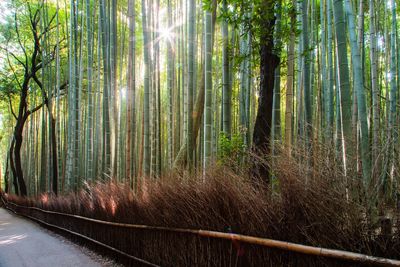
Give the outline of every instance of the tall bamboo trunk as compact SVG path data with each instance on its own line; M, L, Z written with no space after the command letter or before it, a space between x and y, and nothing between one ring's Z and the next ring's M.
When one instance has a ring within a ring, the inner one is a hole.
M204 169L210 164L212 152L212 112L212 97L213 99L212 86L212 16L210 11L206 9L205 14L205 76L205 91L204 124Z
M292 4L293 4L292 8L290 11L290 36L288 52L288 58L287 67L288 71L287 78L286 99L285 122L285 146L287 150L287 154L290 155L291 153L292 141L292 137L293 103L293 96L294 78L295 72L294 74L295 48L295 42L296 38L295 34L296 30L296 6L294 0L293 0Z
M144 176L150 176L150 166L151 160L150 155L151 157L150 150L150 117L149 119L150 111L150 84L149 77L150 73L149 46L149 35L147 26L147 22L146 1L142 0L142 18L143 40L144 67L145 68L144 73L144 101L143 124L143 172Z
M342 127L344 143L343 152L343 165L346 173L349 166L348 161L352 159L352 155L355 155L351 152L354 148L352 145L352 124L352 105L350 88L349 67L347 56L346 31L343 1L341 0L333 0L334 2L333 8L334 12L335 27L337 47L336 52L337 50L338 66L339 66L338 73L340 95L340 99L342 120Z
M367 113L365 96L363 71L362 70L362 60L356 34L355 21L354 15L350 1L351 0L345 0L347 14L348 18L349 32L351 47L351 53L353 65L354 77L354 90L356 91L357 99L358 116L360 124L361 129L360 133L361 145L361 151L362 169L364 181L364 185L368 187L370 180L370 173L371 163L370 159L369 138L369 134Z

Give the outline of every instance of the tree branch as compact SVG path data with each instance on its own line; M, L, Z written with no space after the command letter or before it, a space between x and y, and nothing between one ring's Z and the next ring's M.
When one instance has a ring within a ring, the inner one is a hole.
M16 11L14 15L15 23L15 28L17 36L17 39L20 46L24 54L25 58L25 66L29 65L28 64L28 57L24 46L22 45L20 36L18 24L17 19L17 14Z
M2 46L0 46L0 50L1 49L7 52L7 54L9 54L17 61L25 68L26 68L25 62L24 64L14 53L10 51L6 48Z
M10 94L7 94L9 100L9 104L11 112L14 118L17 120L17 117L13 109L11 98Z
M9 66L10 67L13 74L14 78L17 82L17 83L21 90L22 88L22 86L18 79L13 66L12 65L10 61L8 53L7 54L7 59Z
M36 71L32 76L33 80L34 80L41 90L44 100L44 104L48 107L49 100L47 94L44 89L43 86L42 82L39 80L36 74Z
M55 18L56 17L56 13L55 13L50 20L48 24L43 31L39 36L39 39L41 39L45 34L49 32L53 29L57 27L57 25L50 27L51 24Z
M27 117L31 115L42 108L45 104L46 103L41 103L41 104L37 106L31 110L28 110L26 114L26 118Z

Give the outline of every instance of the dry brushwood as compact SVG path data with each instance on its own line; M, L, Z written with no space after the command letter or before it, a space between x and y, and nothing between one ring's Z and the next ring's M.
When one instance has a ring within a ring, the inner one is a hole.
M57 197L46 195L31 199L8 196L9 201L28 206L34 206L48 210L74 214L107 221L178 228L201 229L242 234L292 242L321 247L344 250L395 259L400 259L400 243L399 234L396 228L391 236L383 238L367 224L365 203L356 196L346 194L349 178L335 172L331 162L323 159L313 161L313 171L306 167L304 161L282 156L275 159L273 165L275 177L273 190L255 184L254 180L246 178L246 172L231 171L223 167L215 167L200 177L170 177L156 181L142 181L140 189L136 194L126 185L113 183L98 183L73 194ZM342 266L350 263L304 255L297 253L263 248L253 245L236 244L230 241L206 238L178 233L129 229L117 229L106 226L86 223L76 223L72 217L56 222L47 217L49 223L54 223L90 237L127 253L163 266L329 266Z

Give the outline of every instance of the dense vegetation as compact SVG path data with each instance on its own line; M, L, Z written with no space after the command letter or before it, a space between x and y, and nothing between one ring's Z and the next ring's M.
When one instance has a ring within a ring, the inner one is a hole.
M135 194L127 184L120 184L113 182L101 183L82 189L77 193L56 197L52 195L44 195L34 198L22 198L10 195L6 200L20 205L69 214L73 214L104 221L128 224L167 227L171 229L204 229L228 233L234 233L288 241L318 247L344 250L389 258L400 258L400 236L398 230L392 232L389 220L383 220L375 226L365 219L367 205L356 196L345 197L346 184L344 174L336 174L331 163L324 160L315 162L318 173L306 181L307 171L303 171L305 166L301 163L281 157L276 160L273 167L279 174L280 184L272 194L261 185L243 177L249 177L244 172L218 167L209 168L206 173L198 176L182 176L176 173L171 177L165 177L156 181L146 181ZM359 266L364 266L362 262L356 262L306 255L298 251L290 251L264 247L246 243L152 229L119 228L87 222L64 216L57 217L53 215L11 206L19 212L79 233L121 250L129 254L162 266ZM124 257L112 255L124 264L129 265ZM208 183L202 182L203 177Z
M86 197L81 193L100 181L109 184L124 183L140 199L143 192L154 195L155 211L170 201L177 208L189 208L170 195L184 191L182 201L191 204L190 192L230 200L237 197L238 209L253 209L253 215L240 213L232 217L238 222L238 232L263 235L276 225L276 238L329 246L340 231L347 231L334 247L380 254L382 250L377 236L385 235L393 244L384 256L398 256L399 159L398 134L400 128L399 95L400 82L399 7L395 0L239 0L69 0L9 0L0 2L0 58L0 152L2 189L9 193L39 199L43 196L68 194L71 199ZM295 237L283 236L285 231L277 218L284 218L288 228L292 218L299 229L306 231ZM199 217L206 217L213 204L198 198L194 202ZM207 227L218 229L227 226L215 217L209 218L214 224L187 222L187 227ZM139 211L145 223L168 223L165 213L153 221ZM244 216L255 216L249 225L238 219ZM311 235L305 230L311 225L319 225ZM166 200L159 191L146 190L153 187L165 190ZM224 196L224 190L233 190L237 195ZM252 201L243 195L255 191ZM262 223L269 222L261 229L251 227ZM211 184L221 191L209 192ZM254 199L259 199L258 206L252 207ZM236 207L232 201L226 211ZM221 169L232 179L228 182ZM156 187L161 180L165 187ZM234 191L243 186L243 193Z

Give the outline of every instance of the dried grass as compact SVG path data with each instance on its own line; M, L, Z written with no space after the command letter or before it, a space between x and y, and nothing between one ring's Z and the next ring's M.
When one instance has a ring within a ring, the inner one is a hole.
M299 156L289 158L283 154L272 161L275 175L272 188L267 188L251 179L248 174L249 170L237 168L214 167L198 177L187 177L176 174L155 181L150 179L141 182L140 191L135 194L127 185L111 182L94 184L76 193L58 197L45 195L32 199L23 199L8 195L8 200L19 204L38 207L49 210L75 214L108 221L156 226L210 230L235 233L269 238L322 247L352 251L377 256L400 259L400 236L396 226L391 236L381 236L378 225L371 225L367 219L367 198L358 194L353 194L351 189L359 184L358 178L351 179L338 172L335 164L325 152L318 152L322 155L307 160ZM120 229L78 221L72 218L59 219L37 214L47 221L86 235L135 256L163 266L334 266L353 265L348 263L307 256L296 253L263 248L241 244L240 249L230 241L224 241L182 234L145 230Z

